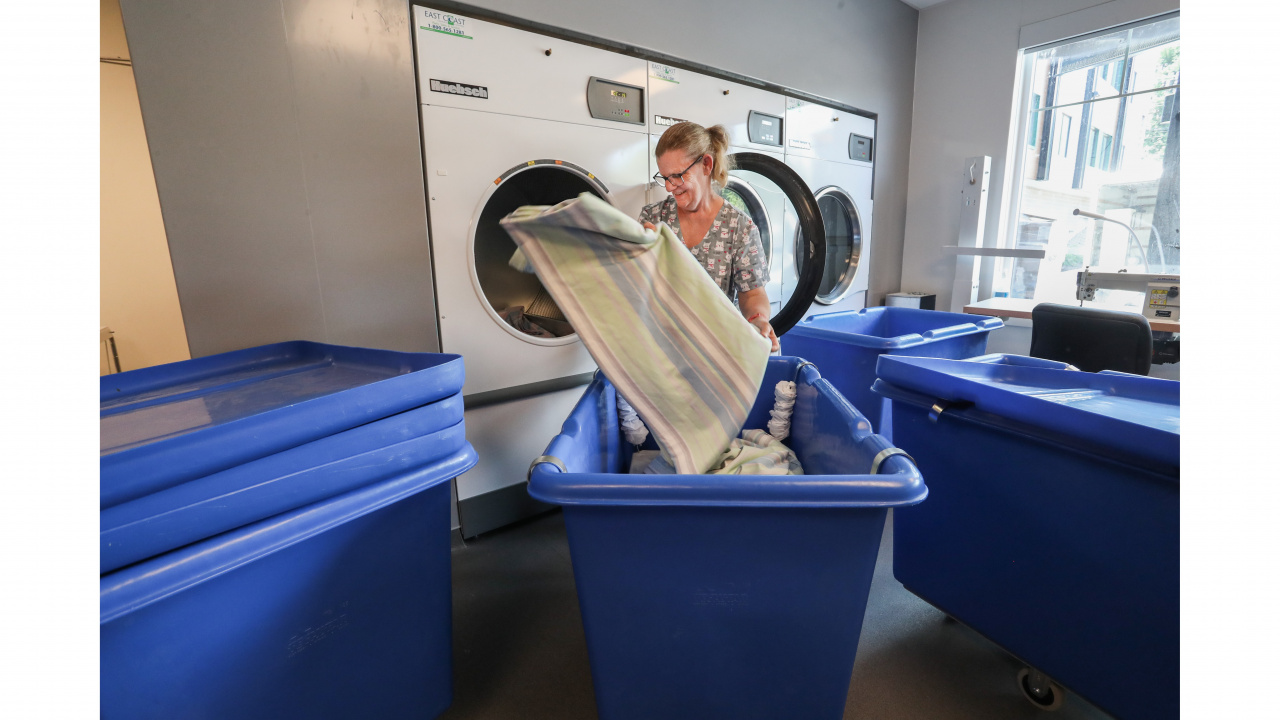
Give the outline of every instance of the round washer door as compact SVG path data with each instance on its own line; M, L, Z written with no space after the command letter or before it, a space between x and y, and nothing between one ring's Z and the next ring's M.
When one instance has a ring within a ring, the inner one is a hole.
M858 271L863 246L861 218L856 205L847 192L837 186L829 186L819 190L816 195L826 234L826 258L821 282L815 299L818 303L830 305L839 301L847 294Z
M728 202L750 215L759 229L771 269L771 275L785 271L779 268L795 268L798 279L783 297L770 297L771 301L782 300L781 307L770 320L776 334L781 336L803 318L817 294L824 270L826 258L826 233L817 199L797 173L779 159L761 153L739 152L730 155L730 179L722 193ZM777 241L789 219L797 225L796 240L793 248L780 247ZM760 216L752 212L752 201L758 201ZM777 250L787 254L788 258L776 258Z
M607 189L595 175L571 163L552 160L535 160L512 168L499 176L484 202L483 208L473 226L471 263L474 284L493 320L511 334L534 345L560 345L578 341L576 333L536 275L518 271L507 264L518 247L498 222L523 205L554 205L588 192L611 202Z

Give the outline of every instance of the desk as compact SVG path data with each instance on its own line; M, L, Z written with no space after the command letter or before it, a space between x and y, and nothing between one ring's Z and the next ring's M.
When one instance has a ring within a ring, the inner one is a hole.
M963 313L1000 317L1009 317L1025 319L1031 319L1031 312L1034 307L1042 302L1034 299L1014 298L991 298L983 301L964 306ZM1180 321L1175 321L1147 318L1152 332L1165 332L1180 333ZM1101 309L1117 309L1107 307L1089 305Z

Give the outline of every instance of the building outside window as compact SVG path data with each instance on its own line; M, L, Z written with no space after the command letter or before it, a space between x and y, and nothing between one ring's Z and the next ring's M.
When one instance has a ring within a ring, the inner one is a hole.
M1127 271L1172 274L1180 273L1179 182L1180 68L1179 17L1175 14L1023 52L1020 122L1013 131L1028 141L1014 143L1016 179L1002 240L1006 247L1044 249L1046 258L993 261L984 268L995 295L1074 304L1076 273L1088 266L1103 272ZM1141 306L1141 293L1099 293L1100 302L1133 309ZM1121 226L1073 215L1075 208L1101 214L1131 226L1138 242Z

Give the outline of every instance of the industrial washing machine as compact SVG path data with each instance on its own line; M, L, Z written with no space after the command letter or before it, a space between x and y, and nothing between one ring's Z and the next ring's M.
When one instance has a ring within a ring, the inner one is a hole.
M650 177L658 171L653 151L665 129L681 121L691 121L707 127L720 124L728 131L732 169L721 196L750 217L757 226L768 262L770 279L766 285L775 332L781 335L807 313L808 303L800 299L788 309L787 301L796 294L805 275L806 262L812 263L818 254L797 241L797 227L809 227L809 241L823 242L818 201L808 184L785 164L783 150L785 98L782 94L650 61L648 79L650 110ZM651 182L648 203L659 202L669 195L663 183ZM816 283L818 268L812 268L811 286ZM812 287L803 295L812 296L816 289Z
M822 279L814 302L807 314L822 314L866 308L872 243L872 197L875 119L793 98L786 98L785 120L787 129L785 162L803 178L816 196L826 230L826 255Z
M551 205L589 191L635 217L644 204L650 168L646 99L646 62L636 58L427 7L413 6L431 248L436 287L441 351L464 355L466 371L464 391L468 437L480 455L478 465L457 479L457 509L463 535L471 537L542 509L524 493L525 471L567 417L596 365L535 275L519 273L506 264L517 247L497 221L522 205Z

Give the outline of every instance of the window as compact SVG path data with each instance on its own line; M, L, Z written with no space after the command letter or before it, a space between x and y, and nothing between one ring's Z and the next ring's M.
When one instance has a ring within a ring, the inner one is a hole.
M1002 220L1001 244L1008 248L1044 249L1045 259L1007 259L986 265L982 285L1009 296L1075 304L1075 273L1088 266L1098 270L1179 274L1180 246L1178 213L1180 154L1179 131L1180 55L1179 16L1174 14L1022 52L1020 125L1013 130L1027 141L1013 144L1016 156L1011 158L1012 210ZM1099 293L1100 303L1135 309L1142 303L1141 294ZM1097 213L1117 222L1100 221L1073 214L1075 209ZM1037 146L1042 136L1053 140Z
M1107 82L1112 90L1118 91L1122 90L1121 78L1124 61L1118 60L1102 65L1101 76L1103 80Z
M1105 171L1110 170L1113 142L1114 137L1095 128L1091 132L1088 166Z
M1041 120L1038 111L1040 107L1041 97L1039 94L1033 94L1031 101L1031 106L1032 120L1028 124L1028 145L1033 146L1037 146L1038 131L1041 124Z

